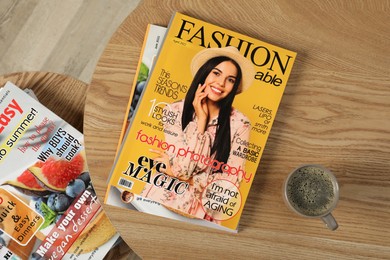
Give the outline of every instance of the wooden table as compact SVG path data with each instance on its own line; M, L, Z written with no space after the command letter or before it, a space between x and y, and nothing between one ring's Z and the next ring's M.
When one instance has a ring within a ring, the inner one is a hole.
M316 259L365 258L390 259L390 58L390 34L389 1L217 1L154 1L143 1L135 11L129 15L110 40L97 65L86 101L84 128L88 159L93 180L99 197L103 199L110 170L112 166L119 136L147 24L167 25L174 11L178 11L295 51L298 55L242 216L238 234L232 234L165 219L130 210L125 210L105 205L105 209L125 240L138 255L146 259L167 258L196 259L271 259L312 258ZM319 163L331 169L339 181L341 192L340 201L334 213L340 228L335 231L329 231L320 220L303 218L292 213L285 205L282 198L282 184L288 173L297 166L306 163Z
M8 81L10 81L16 85L23 89L28 88L33 90L39 101L82 133L83 129L83 121L85 101L88 85L88 84L74 78L64 75L48 72L41 72L37 71L35 72L17 72L0 76L0 86L2 86Z

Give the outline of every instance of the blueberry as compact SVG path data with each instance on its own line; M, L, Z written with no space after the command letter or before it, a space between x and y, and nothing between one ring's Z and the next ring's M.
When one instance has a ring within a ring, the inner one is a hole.
M43 260L43 256L42 258L38 253L35 252L31 254L31 256L30 260Z
M91 180L89 172L84 172L82 173L76 178L79 179L83 180L86 186L91 182Z
M43 210L42 212L41 204L43 203L47 203L47 199L43 197L35 197L34 196L33 201L35 201L35 209L39 214L44 215Z
M62 212L66 210L70 205L72 201L72 199L65 194L59 193L61 194L58 194L56 203L55 207L57 212Z
M135 93L139 93L138 94L142 93L142 92L145 87L146 81L140 81L142 82L138 82L138 84L136 86Z
M56 217L55 221L56 223L60 220L63 215L64 214L58 214Z
M130 108L128 116L128 120L130 120L132 118L135 108L133 108L133 104Z
M79 179L76 179L70 182L69 183L66 188L66 191L65 191L67 195L73 198L77 197L79 195L85 190L86 186L83 180Z
M63 193L52 193L48 198L47 202L47 206L54 211L58 212L62 212L66 210L70 205L72 201L72 198Z
M140 94L134 94L133 99L133 103L136 105L138 103L140 96Z
M47 205L50 209L55 210L55 199L57 195L57 193L53 193L50 195L49 196L47 201Z

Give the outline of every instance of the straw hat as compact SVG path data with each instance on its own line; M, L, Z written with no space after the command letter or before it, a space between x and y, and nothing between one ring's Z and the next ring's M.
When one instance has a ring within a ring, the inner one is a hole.
M241 54L237 48L232 46L221 48L208 48L201 51L196 54L193 58L191 64L191 71L194 76L201 66L209 60L209 59L220 56L225 56L230 58L236 61L239 65L241 69L242 73L242 77L240 85L237 91L237 95L238 94L244 91L250 87L253 81L255 75L255 71L254 66L251 61L246 58Z

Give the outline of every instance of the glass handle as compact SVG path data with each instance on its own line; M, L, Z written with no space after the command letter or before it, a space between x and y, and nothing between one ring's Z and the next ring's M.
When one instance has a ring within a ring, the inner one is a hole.
M322 219L328 228L333 231L334 230L335 230L338 228L338 224L335 219L331 213L328 214L322 217Z

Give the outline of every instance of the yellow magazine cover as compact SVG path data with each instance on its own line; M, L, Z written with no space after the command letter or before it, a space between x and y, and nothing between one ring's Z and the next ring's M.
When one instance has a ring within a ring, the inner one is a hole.
M110 204L113 196L128 198L136 205L137 201L149 202L158 206L149 208L134 206L138 210L157 215L235 232L254 178L295 59L296 53L245 35L179 13L175 13L168 27L164 41L135 112L129 129L124 139L111 173L105 203Z

